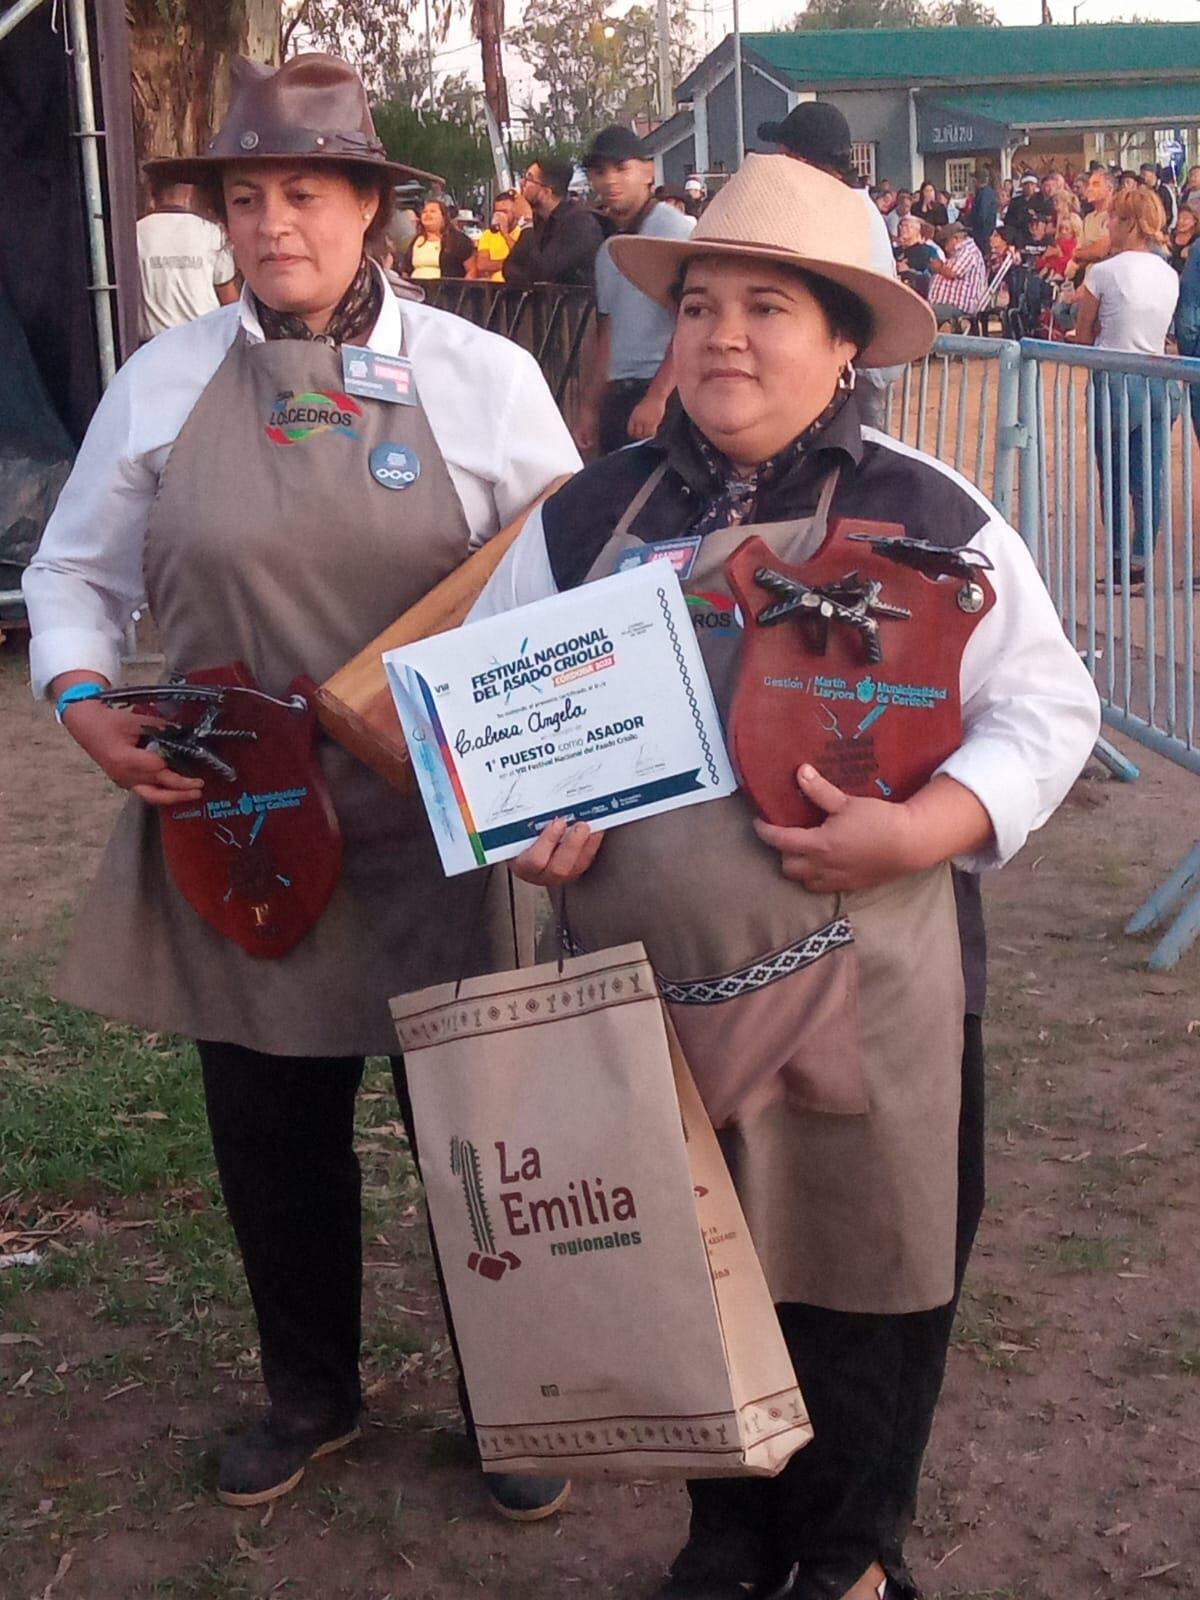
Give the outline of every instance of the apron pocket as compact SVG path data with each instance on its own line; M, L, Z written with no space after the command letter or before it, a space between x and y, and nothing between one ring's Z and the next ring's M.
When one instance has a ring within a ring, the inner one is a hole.
M769 1105L783 1101L798 1110L837 1115L863 1115L870 1109L863 1068L858 1015L858 968L852 927L841 917L797 942L727 975L684 982L671 981L659 975L659 986L714 1127L719 1129L752 1119Z

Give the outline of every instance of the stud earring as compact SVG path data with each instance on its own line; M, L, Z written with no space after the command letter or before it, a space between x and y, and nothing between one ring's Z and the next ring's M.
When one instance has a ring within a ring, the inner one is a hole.
M838 384L839 389L848 394L853 392L856 384L857 374L853 362L848 362L839 375Z

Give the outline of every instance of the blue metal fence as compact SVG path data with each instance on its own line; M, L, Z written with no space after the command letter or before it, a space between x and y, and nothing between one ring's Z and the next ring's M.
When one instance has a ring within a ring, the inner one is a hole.
M1069 636L1079 648L1099 691L1106 725L1200 776L1200 738L1197 727L1196 587L1200 577L1195 491L1197 454L1192 418L1200 436L1200 360L1135 355L1036 340L1012 341L939 336L929 357L907 370L888 398L887 425L899 438L948 462L988 493L1026 541ZM1149 960L1152 968L1170 967L1200 934L1200 842L1128 922L1128 932L1138 933L1169 924ZM1136 779L1139 769L1103 740L1096 753L1120 778Z
M1193 773L1200 774L1200 745L1197 738L1196 580L1200 577L1195 499L1196 445L1192 418L1200 419L1200 360L1130 354L1026 339L1020 345L1019 415L1026 437L1019 470L1019 523L1069 635L1079 647L1101 694L1105 723ZM1171 967L1200 932L1200 843L1129 921L1128 930L1137 934L1170 922L1149 961L1153 968Z

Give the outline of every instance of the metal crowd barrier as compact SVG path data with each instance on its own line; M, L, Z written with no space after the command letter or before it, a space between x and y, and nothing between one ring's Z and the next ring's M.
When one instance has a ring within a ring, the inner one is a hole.
M941 334L929 356L907 368L889 390L885 411L885 430L907 444L936 456L979 486L1008 520L1014 520L1014 497L1018 451L1028 441L1019 419L1019 346L1010 340Z
M575 422L581 400L585 347L595 323L595 301L590 287L541 284L527 290L485 280L442 279L422 283L427 303L463 316L477 325L511 339L529 351L537 361L568 423Z
M1196 581L1200 576L1195 503L1196 448L1192 418L1200 419L1200 359L1142 356L1025 339L1020 346L1021 415L1031 438L1021 457L1019 523L1069 636L1077 643L1099 689L1106 723L1191 772L1200 774L1197 728ZM1200 841L1181 865L1130 919L1126 929L1139 934L1172 920L1149 960L1155 970L1172 966L1200 933ZM1131 581L1138 556L1144 556L1144 585Z

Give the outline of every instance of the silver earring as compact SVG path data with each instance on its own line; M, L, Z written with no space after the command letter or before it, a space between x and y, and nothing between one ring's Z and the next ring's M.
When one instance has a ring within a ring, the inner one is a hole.
M857 374L853 362L849 362L839 375L838 384L839 389L848 394L853 392L856 384Z

